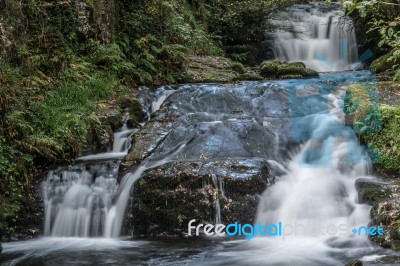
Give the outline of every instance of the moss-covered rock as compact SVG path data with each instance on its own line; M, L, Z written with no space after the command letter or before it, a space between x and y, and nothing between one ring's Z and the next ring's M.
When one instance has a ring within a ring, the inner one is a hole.
M278 66L282 63L277 60L268 60L263 62L260 65L260 72L261 76L268 78L277 78Z
M392 61L388 61L388 60L392 55L393 54L389 53L378 58L372 62L370 67L378 73L380 73L388 71L393 69L394 65L398 64L399 62Z
M243 65L243 64L236 62L237 63L233 63L231 66L231 69L236 72L240 74L242 74L246 73L246 70L244 66Z
M311 69L305 67L304 63L299 62L291 63L281 62L277 60L268 60L261 63L260 68L260 73L264 78L271 79L286 79L295 78L310 77L319 76L318 72Z
M264 78L258 74L254 73L247 73L239 75L238 80L255 81L263 80Z
M122 111L129 114L130 118L136 122L141 122L144 118L146 115L142 109L140 102L132 95L127 94L120 96L117 100L117 106L122 109Z
M371 103L369 94L365 87L360 84L355 83L348 86L346 93L346 124L354 124L357 122L361 122L365 118L369 111Z
M224 57L214 56L191 56L187 65L189 80L187 81L195 83L200 82L200 83L207 82L232 82L240 80L243 80L242 77L247 77L254 74L249 68L240 63L234 61L230 59Z

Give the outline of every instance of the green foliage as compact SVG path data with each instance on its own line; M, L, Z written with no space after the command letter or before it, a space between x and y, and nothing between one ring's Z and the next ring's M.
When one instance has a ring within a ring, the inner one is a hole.
M354 129L357 134L363 134L369 132L379 132L382 127L382 122L376 90L376 83L357 83L349 86L345 95L344 102L344 110L346 114L347 123L351 123Z
M357 23L364 26L367 33L367 37L370 43L375 44L375 49L378 54L386 54L385 63L390 65L392 70L399 70L400 62L400 4L396 1L393 0L389 1L381 1L375 0L371 1L347 0L342 2L346 9L346 13L356 18Z
M381 159L379 163L386 169L393 171L400 171L400 167L398 163L400 160L400 136L398 133L400 129L400 106L395 106L381 105L380 110L382 117L382 130L378 132L370 132L366 134L361 135L362 140L366 143L371 147L377 148L380 153Z
M19 202L22 196L22 184L19 176L27 176L26 169L32 165L32 157L23 153L6 144L4 137L0 135L0 182L0 191L2 192L0 195L0 229L6 226L8 221L18 219L17 215L20 207Z
M400 136L398 133L400 129L400 106L379 105L377 99L375 99L371 84L352 84L349 88L345 96L345 104L344 108L348 122L352 124L355 131L363 142L369 146L371 158L379 159L374 162L380 164L386 169L393 171L399 171L400 167L398 163L400 159Z
M3 111L0 117L0 215L0 227L4 227L17 218L17 214L20 207L19 203L22 196L23 185L28 183L32 175L32 169L36 161L51 163L64 161L77 155L87 143L90 133L98 128L100 123L97 116L93 114L97 102L110 98L117 83L116 76L102 71L89 71L93 68L82 62L78 62L64 71L57 80L42 80L48 77L32 71L32 75L26 75L18 68L14 68L8 65L3 67L1 73L1 107ZM57 89L53 88L51 84L57 84ZM31 81L37 79L37 84ZM28 84L34 88L28 87L24 84Z

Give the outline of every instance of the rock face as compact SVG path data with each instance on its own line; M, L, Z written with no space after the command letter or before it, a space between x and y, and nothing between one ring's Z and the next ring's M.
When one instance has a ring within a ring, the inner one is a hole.
M366 203L372 205L371 214L371 225L378 225L384 228L384 236L376 236L370 237L370 240L383 247L395 250L400 250L400 205L399 201L400 197L400 185L399 181L395 180L385 183L378 182L365 179L361 179L356 181L356 187L359 194L359 199L361 203Z
M268 184L268 165L264 161L248 160L193 161L183 162L174 162L149 170L138 180L133 192L133 204L132 208L134 229L136 234L157 235L162 233L175 234L186 233L188 221L194 219L199 222L206 222L213 223L219 220L218 214L224 223L228 223L237 221L241 223L251 223L255 217L258 199L257 195L262 193Z
M144 161L156 161L167 157L169 163L147 170L135 184L132 193L132 200L125 220L124 233L134 230L135 234L158 235L163 233L174 234L184 234L187 230L187 222L195 218L197 223L219 221L219 212L222 223L238 221L242 223L251 223L255 217L259 193L263 192L277 174L270 165L282 160L288 144L289 111L287 91L269 83L256 83L246 82L238 85L197 85L173 87L165 87L161 90L174 90L173 95L166 100L159 111L151 115L151 120L135 134L130 151L124 162L125 171L129 171ZM141 102L145 103L149 100L142 98Z

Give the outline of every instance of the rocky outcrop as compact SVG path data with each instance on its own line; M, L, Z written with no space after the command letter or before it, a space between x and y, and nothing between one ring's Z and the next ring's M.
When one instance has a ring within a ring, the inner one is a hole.
M107 103L101 102L97 104L96 113L93 120L93 130L87 134L87 145L80 155L85 155L108 151L112 145L114 132L118 131L123 126L123 119L127 119L128 127L133 128L139 127L138 123L143 121L145 119L146 113L142 110L140 101L139 103L134 92L124 87L122 87L115 98L111 102Z
M262 193L266 188L268 184L269 173L267 164L261 160L250 160L231 160L211 161L203 160L183 162L174 162L149 170L138 180L133 192L132 217L132 224L136 234L154 235L165 234L185 234L187 230L187 225L190 220L195 219L197 223L204 222L214 223L220 214L222 223L229 223L237 221L241 223L251 223L256 215L257 204L258 200L257 195Z
M384 228L384 236L376 236L370 237L370 240L383 247L395 250L400 250L400 182L396 180L392 180L388 182L384 183L366 179L359 179L356 183L356 187L359 194L359 199L361 203L372 205L371 214L371 225L378 225Z
M152 114L150 120L134 135L131 148L123 164L122 173L132 171L140 164L149 164L163 160L167 163L147 170L135 184L131 194L132 198L125 220L124 232L129 233L133 229L136 234L150 235L171 234L185 234L187 230L187 222L195 218L197 222L214 222L220 208L221 222L225 223L237 221L244 223L251 223L255 216L259 196L278 174L270 165L276 161L282 161L288 143L289 111L286 89L267 83L255 83L247 82L234 85L183 85L175 87L165 87L153 93L159 95L160 91L173 90L173 96L166 99L160 110ZM144 105L149 104L149 95L138 98Z

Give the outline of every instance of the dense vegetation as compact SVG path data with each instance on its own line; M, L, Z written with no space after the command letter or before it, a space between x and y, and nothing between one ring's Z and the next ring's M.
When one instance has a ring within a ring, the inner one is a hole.
M400 3L398 0L382 1L375 0L369 1L351 0L349 1L343 1L347 14L353 17L356 26L358 30L362 35L362 41L366 47L370 47L378 57L372 62L371 67L376 70L379 79L393 80L395 82L379 82L379 92L383 94L398 94L399 87L396 82L400 81ZM360 121L359 126L355 125L355 130L360 136L361 141L371 147L375 147L375 155L380 158L376 162L386 170L397 172L400 170L399 159L400 161L400 107L398 102L385 103L381 102L379 109L375 108L371 108L369 113L366 117L368 121ZM380 121L380 130L366 130L372 121ZM379 112L381 117L376 117Z
M264 21L278 8L298 1L295 0L245 0L176 0L168 1L158 0L112 1L70 0L62 1L40 0L1 0L0 5L0 207L0 232L6 227L12 229L13 220L17 219L25 188L36 174L39 166L54 165L70 159L88 150L98 133L105 130L99 117L99 109L115 101L120 92L138 85L182 82L187 80L187 62L190 55L212 55L227 56L242 62L254 63L258 55L255 43L261 41L268 26ZM127 97L134 97L134 92Z
M362 34L362 41L366 47L372 48L375 53L381 57L375 61L372 65L378 73L386 71L392 72L396 81L400 81L400 2L396 0L381 1L375 0L370 1L350 0L342 1L346 10L346 14L353 17L357 28Z

